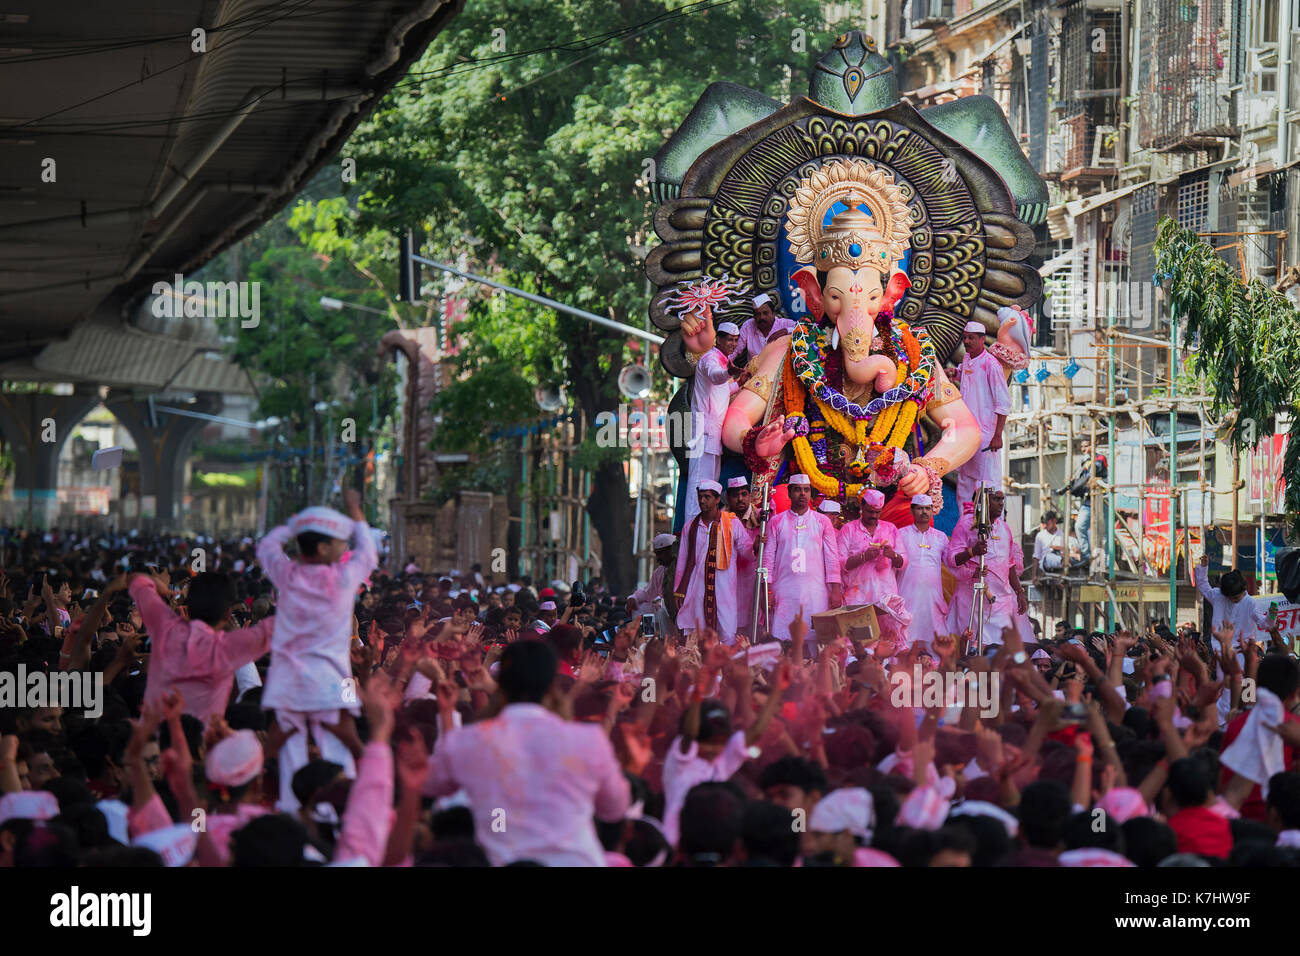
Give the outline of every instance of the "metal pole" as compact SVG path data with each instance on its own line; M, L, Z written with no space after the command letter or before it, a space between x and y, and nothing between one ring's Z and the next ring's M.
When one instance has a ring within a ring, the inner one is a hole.
M333 478L334 454L333 418L331 411L327 417L327 428L325 438L326 443L325 456L325 478L322 491L322 504L327 504L332 490Z
M471 273L464 272L448 265L430 260L413 254L411 260L508 293L603 326L659 344L665 342L664 338L644 330L609 319L559 302L549 298L520 290Z
M317 413L315 409L316 389L314 379L311 384L309 396L309 437L307 450L308 454L305 462L306 472L306 500L309 505L313 501L315 441L315 426Z
M1177 446L1177 403L1170 402L1170 465L1169 550L1168 584L1169 588L1169 609L1168 626L1172 631L1176 626L1177 602L1177 568L1178 550L1176 546L1176 528L1178 521L1178 508L1174 498L1178 487ZM1177 325L1176 309L1171 302L1170 310L1169 395L1172 400L1177 394L1176 371Z
M771 482L777 476L774 472L763 484L763 498L759 521L759 545L756 557L757 561L755 591L751 621L751 643L758 643L759 614L761 606L765 618L770 617L767 572L764 566L765 539L769 516ZM779 380L774 378L771 385L763 414L757 427L761 428L767 425L774 405Z
M751 621L750 644L757 644L759 635L760 608L765 614L768 610L767 593L767 570L764 565L765 538L768 525L770 500L770 480L764 482L762 506L760 511L758 548L756 556L756 579Z
M1232 496L1231 545L1232 550L1231 561L1231 568L1236 571L1238 559L1238 520L1240 469L1240 452L1234 448L1233 455Z
M268 499L269 473L272 459L268 456L261 467L260 497L258 511L258 523L257 532L259 539L265 534L267 517Z
M1116 507L1114 485L1116 474L1116 462L1115 439L1116 423L1113 411L1109 423L1109 438L1108 445L1109 475L1107 537L1108 565L1108 592L1110 599L1108 607L1107 624L1108 630L1113 630L1120 611L1114 601L1114 587L1116 576L1115 537ZM1115 400L1115 351L1112 346L1108 351L1108 403L1113 410ZM1109 317L1109 329L1113 337L1115 317L1112 312ZM1139 593L1143 587L1139 576ZM1108 340L1108 344L1113 346L1113 338Z
M521 468L520 479L523 493L521 497L521 526L519 562L521 575L531 572L531 558L529 554L529 524L528 520L529 480L529 439L526 434L521 441Z

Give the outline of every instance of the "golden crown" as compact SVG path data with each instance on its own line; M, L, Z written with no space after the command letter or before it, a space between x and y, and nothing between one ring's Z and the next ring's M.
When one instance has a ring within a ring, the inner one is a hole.
M861 160L834 160L823 165L801 181L790 202L786 218L787 232L795 260L825 271L836 265L857 269L872 267L886 276L893 272L907 249L910 238L910 213L902 188L894 183L892 172ZM848 207L835 215L827 225L823 225L827 212L839 202ZM868 212L860 210L858 205L866 205Z

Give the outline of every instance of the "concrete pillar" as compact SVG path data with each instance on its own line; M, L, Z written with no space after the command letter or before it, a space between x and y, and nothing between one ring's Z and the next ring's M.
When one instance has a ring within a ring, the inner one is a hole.
M136 445L140 460L142 497L152 496L155 503L153 518L141 514L140 527L149 530L179 530L180 509L184 496L185 465L196 437L208 423L202 420L163 413L157 414L158 428L149 428L147 402L137 399L129 393L110 391L106 404L131 436ZM218 414L224 404L219 393L201 393L186 408L202 413ZM162 404L179 405L169 401Z
M15 459L14 504L13 518L21 527L44 528L54 523L57 515L58 458L62 447L77 425L100 401L98 389L92 386L78 386L71 396L34 392L0 392L0 430Z

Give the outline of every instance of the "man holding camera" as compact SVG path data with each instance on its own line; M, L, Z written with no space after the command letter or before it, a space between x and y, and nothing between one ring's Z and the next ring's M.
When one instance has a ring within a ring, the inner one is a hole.
M976 495L987 494L988 525L983 534L976 524L979 507L965 513L955 527L944 556L944 562L958 579L947 624L952 632L978 631L979 623L972 618L976 582L979 575L980 557L984 557L984 578L986 586L983 609L983 643L985 647L1002 643L1002 628L1016 627L1024 641L1034 641L1032 626L1027 619L1028 599L1020 579L1024 566L1022 548L1003 517L1005 498L1003 491L982 482L976 489Z

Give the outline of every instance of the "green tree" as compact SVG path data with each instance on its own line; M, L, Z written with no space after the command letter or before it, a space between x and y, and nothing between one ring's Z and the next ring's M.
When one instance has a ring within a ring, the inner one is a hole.
M305 191L304 198L282 211L248 239L224 253L204 269L206 276L259 282L260 323L244 329L239 319L230 319L223 330L228 354L249 373L258 390L260 416L281 419L271 451L274 460L271 516L276 519L323 498L339 473L325 474L325 441L343 442L349 458L360 459L375 448L396 406L397 375L392 363L379 355L379 339L394 327L427 322L427 310L390 302L387 292L396 285L396 243L385 233L374 231L343 235L335 226L336 219L348 216L347 200L338 196L332 176L322 176ZM381 311L327 310L319 302L324 295ZM323 401L329 407L322 413L314 407ZM253 435L250 450L264 437Z
M648 0L482 0L468 5L349 144L358 164L360 228L420 226L433 257L457 257L531 286L550 297L629 324L642 325L649 299L638 248L653 242L646 164L711 81L734 81L783 100L806 87L806 70L835 31L822 23L822 4L809 0L680 3ZM592 428L600 412L618 409L617 373L625 362L626 337L566 315L554 320L569 386ZM624 469L625 449L593 449L593 492L587 508L602 543L604 571L614 589L626 592L635 580L631 548L632 505Z
M1288 444L1284 460L1285 508L1292 531L1300 534L1300 376L1300 313L1284 295L1270 288L1256 277L1246 282L1215 250L1190 230L1165 217L1158 225L1156 248L1156 282L1167 282L1171 306L1177 318L1185 322L1183 346L1199 356L1192 368L1213 400L1212 412L1216 418L1234 415L1228 441L1236 454L1252 448L1261 436L1275 432L1280 414L1289 416Z

